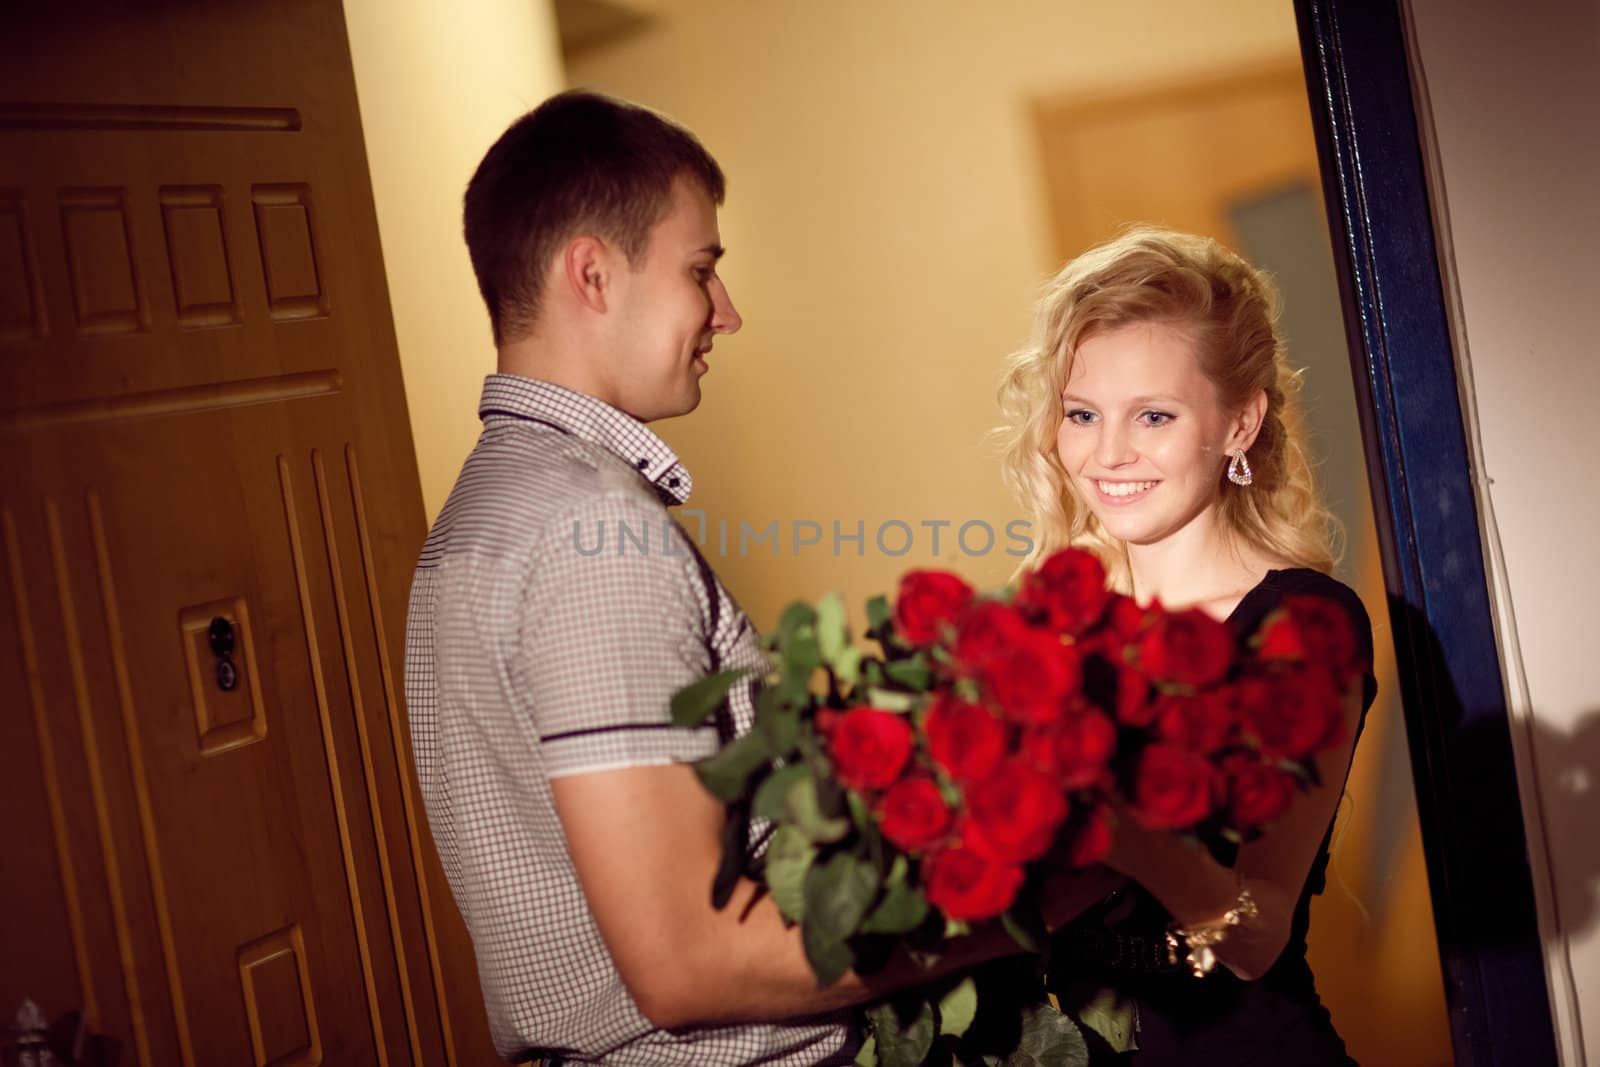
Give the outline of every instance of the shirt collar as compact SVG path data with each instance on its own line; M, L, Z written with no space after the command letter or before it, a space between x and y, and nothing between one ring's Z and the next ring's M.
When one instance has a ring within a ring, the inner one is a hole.
M670 505L687 503L692 487L692 477L669 445L640 421L599 399L545 381L497 372L486 377L478 413L486 428L512 420L531 421L588 441L618 456L651 482L665 503Z

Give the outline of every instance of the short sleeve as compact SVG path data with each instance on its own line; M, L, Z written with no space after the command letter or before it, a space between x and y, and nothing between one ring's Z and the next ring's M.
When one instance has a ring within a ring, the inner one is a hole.
M524 624L518 651L518 663L550 779L603 770L697 760L715 752L718 743L715 728L681 729L670 723L670 700L679 689L705 676L712 667L707 592L693 553L676 523L658 502L628 491L612 491L584 502L553 527L524 593Z
M1353 589L1329 575L1307 568L1294 568L1269 572L1268 578L1247 596L1231 621L1242 635L1248 635L1254 632L1271 612L1288 596L1309 595L1321 597L1339 605L1350 618L1359 651L1369 668L1363 679L1363 717L1376 695L1376 680L1372 669L1374 648L1372 624L1364 603Z

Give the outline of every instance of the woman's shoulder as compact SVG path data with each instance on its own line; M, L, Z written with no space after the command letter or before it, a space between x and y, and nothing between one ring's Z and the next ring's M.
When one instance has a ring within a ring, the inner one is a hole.
M1362 643L1371 648L1371 621L1363 601L1353 589L1333 576L1313 569L1301 567L1285 567L1268 571L1264 578L1241 601L1230 620L1244 632L1251 632L1288 597L1306 595L1320 597L1338 604L1349 615Z
M1329 574L1306 567L1285 567L1280 569L1269 570L1258 587L1266 589L1274 593L1280 598L1292 595L1308 594L1321 596L1342 603L1354 609L1366 611L1357 593L1348 585Z

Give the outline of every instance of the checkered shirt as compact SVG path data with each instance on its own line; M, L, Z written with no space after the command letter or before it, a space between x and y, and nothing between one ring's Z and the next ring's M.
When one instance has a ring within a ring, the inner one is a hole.
M758 666L762 661L753 628L666 509L686 501L693 481L672 450L646 426L600 401L544 382L497 373L486 380L480 407L484 428L422 550L413 581L406 634L406 694L416 766L431 829L454 896L471 934L494 1042L502 1055L515 1060L546 1049L571 1061L645 1067L848 1062L855 1038L843 1015L793 1022L658 1031L642 1015L620 980L581 891L552 798L550 780L569 775L695 760L717 750L719 727L683 731L670 725L670 695L712 670ZM751 686L737 686L722 733L747 731L754 715Z

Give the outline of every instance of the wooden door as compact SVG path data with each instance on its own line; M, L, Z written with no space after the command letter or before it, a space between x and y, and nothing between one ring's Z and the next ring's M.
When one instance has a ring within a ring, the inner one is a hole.
M0 16L0 367L0 805L8 824L7 882L0 903L0 1012L31 996L50 1018L81 1007L91 1030L114 1038L129 1065L479 1063L487 1040L471 960L437 870L410 769L401 694L404 599L424 524L343 21L338 1L169 3L49 6Z
M1237 247L1227 208L1239 199L1293 185L1316 187L1319 174L1302 69L1297 59L1290 59L1130 91L1041 98L1032 107L1054 232L1056 259L1062 262L1111 237L1131 221L1143 221L1215 236Z

